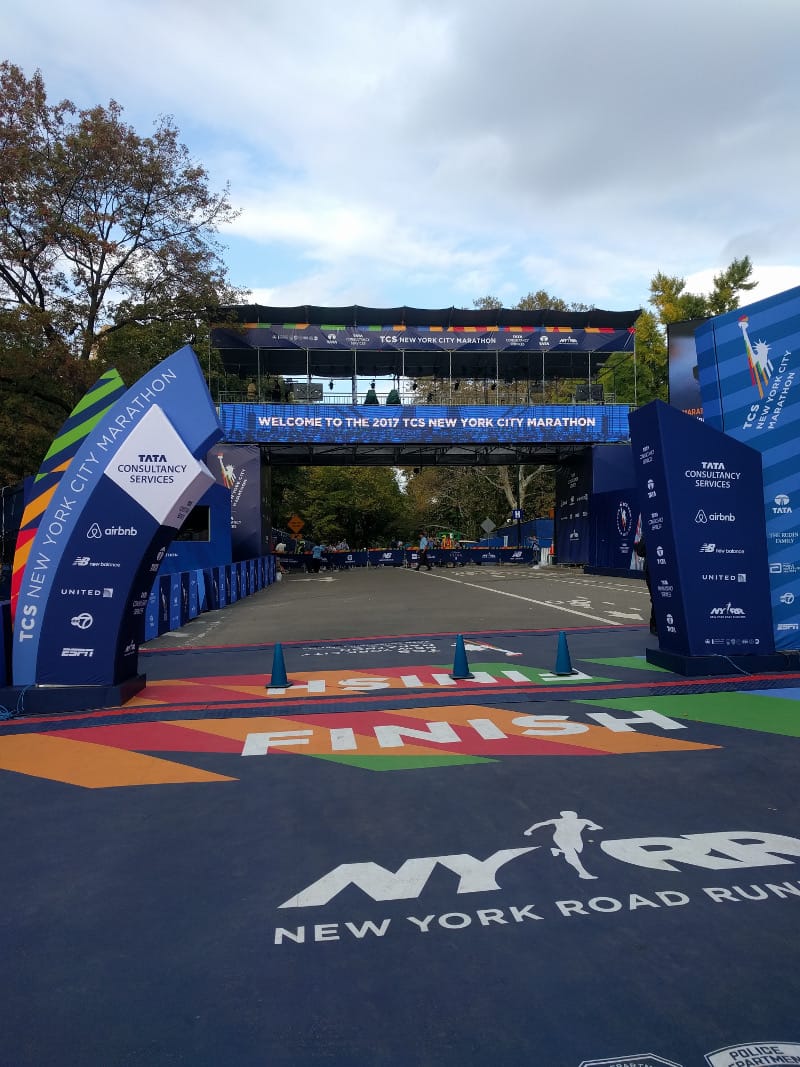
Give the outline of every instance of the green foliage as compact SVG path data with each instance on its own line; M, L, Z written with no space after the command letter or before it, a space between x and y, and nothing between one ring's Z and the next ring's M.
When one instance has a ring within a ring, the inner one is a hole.
M96 365L78 361L60 351L33 354L23 349L5 346L0 359L0 485L13 484L36 473L54 437L80 398L102 372Z
M159 118L151 135L144 138L122 120L122 108L116 103L79 110L68 100L50 106L40 72L28 79L15 64L0 63L0 150L4 171L0 189L0 306L25 313L31 350L58 343L85 360L94 353L102 333L132 325L205 319L209 307L232 302L239 294L229 288L215 233L219 226L235 217L226 190L211 192L207 171L191 159L170 118Z
M604 388L605 394L616 396L616 403L640 406L654 399L668 400L668 368L666 340L658 319L652 312L644 311L636 321L636 360L632 351L612 354L598 373L597 378Z
M686 291L685 279L658 272L650 282L650 302L656 310L660 324L665 325L694 318L708 317L724 313L739 307L740 293L752 290L757 283L751 280L752 266L749 256L739 259L734 259L729 266L714 277L712 291L709 295L695 294Z
M295 485L285 487L280 505L276 507L276 525L283 525L294 512L305 520L303 535L316 541L337 542L343 535L352 547L382 547L401 536L408 536L409 516L406 497L401 491L393 471L384 467L365 468L355 467L316 467L307 469Z

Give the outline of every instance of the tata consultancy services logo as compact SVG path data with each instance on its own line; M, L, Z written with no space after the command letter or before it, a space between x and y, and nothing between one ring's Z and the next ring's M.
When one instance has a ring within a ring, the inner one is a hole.
M792 509L790 505L790 499L788 495L784 493L779 493L774 498L774 505L772 508L773 514L792 514Z
M742 331L744 343L752 385L757 389L759 398L763 399L765 389L773 372L773 366L768 357L769 347L765 342L759 341L753 346L750 340L748 332L748 317L744 314L737 323Z

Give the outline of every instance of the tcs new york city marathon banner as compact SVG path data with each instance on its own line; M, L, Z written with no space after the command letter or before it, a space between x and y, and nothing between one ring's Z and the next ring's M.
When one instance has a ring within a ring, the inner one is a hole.
M628 440L628 407L620 405L523 406L493 407L419 405L415 406L333 405L292 404L288 412L285 405L253 404L230 404L221 406L220 419L226 442L343 444L362 443L368 444L533 443L565 442L586 443L619 442Z
M772 626L767 575L767 550L763 517L755 502L761 498L761 458L756 450L657 400L631 414L631 433L651 590L661 649L685 655L770 654L773 650Z
M763 460L763 496L768 544L769 572L775 643L778 649L797 649L800 645L800 565L797 554L800 543L800 464L798 460L798 440L800 436L800 287L709 320L696 331L696 344L705 422L760 452Z
M175 533L214 478L200 458L222 435L195 353L187 345L162 362L125 393L94 427L73 459L45 512L30 550L19 595L13 642L13 684L98 685L116 684L136 674L138 643L142 637L144 611L158 565Z

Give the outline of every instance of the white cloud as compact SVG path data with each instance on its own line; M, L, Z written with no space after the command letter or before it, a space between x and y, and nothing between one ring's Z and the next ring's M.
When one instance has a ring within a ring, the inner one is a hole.
M283 295L309 285L298 302L457 305L491 293L511 304L536 288L610 309L641 306L655 271L687 277L747 253L760 270L790 270L800 261L798 118L800 6L777 0L731 6L728 0L675 0L667 7L630 0L575 0L559 5L509 0L491 6L476 0L342 0L334 6L313 1L233 0L223 9L207 0L120 0L110 7L95 0L78 0L67 6L25 7L6 26L6 55L29 72L41 66L51 98L70 96L84 106L116 98L139 130L161 112L172 114L193 154L206 164L216 185L230 179L233 202L244 209L235 228L234 279Z
M741 294L740 304L745 305L777 294L800 285L800 265L792 266L762 266L756 265L753 269L751 280L757 282L756 288ZM713 279L727 264L700 271L685 278L687 292L709 294L713 287Z

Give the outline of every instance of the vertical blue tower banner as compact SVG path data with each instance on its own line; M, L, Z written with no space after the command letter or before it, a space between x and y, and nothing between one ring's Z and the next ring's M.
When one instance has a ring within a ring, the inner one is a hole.
M704 417L708 424L759 451L763 459L764 511L767 532L769 575L775 644L779 650L800 648L800 463L798 459L800 432L800 288L796 288L710 320L696 331L696 343Z
M201 459L222 433L195 353L187 345L151 370L116 402L88 435L44 513L32 546L19 596L13 647L13 680L15 685L114 685L136 675L138 643L143 639L145 613L154 577L175 533L214 478Z
M769 591L765 523L760 509L752 504L762 495L761 458L757 451L658 400L631 414L630 423L651 589L661 649L689 656L767 654L774 651Z
M590 513L589 502L592 486L592 458L590 449L586 449L583 453L556 471L556 507L555 511L556 553L558 562L562 564L588 563L590 559Z

